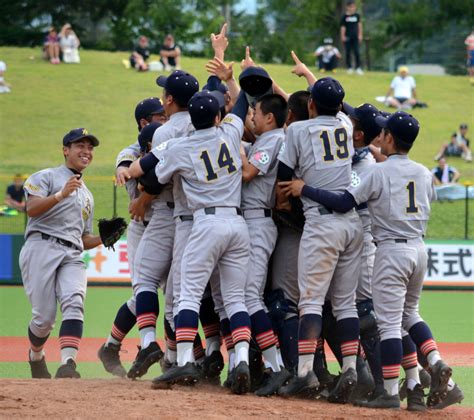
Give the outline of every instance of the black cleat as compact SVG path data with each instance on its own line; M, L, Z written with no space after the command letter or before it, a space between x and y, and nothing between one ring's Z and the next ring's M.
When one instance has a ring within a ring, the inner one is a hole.
M398 394L389 396L385 390L384 393L376 398L371 400L359 401L358 400L357 405L361 407L372 408L389 409L393 409L400 410L400 399Z
M162 359L164 355L160 347L157 342L152 342L149 346L144 349L140 347L135 360L132 366L126 376L131 379L135 379L142 376L146 374L150 366Z
M425 389L429 388L431 384L431 377L429 373L424 369L423 369L419 371L419 376L422 388ZM407 397L407 381L405 377L400 383L399 394L401 402L402 401Z
M433 406L429 407L432 409L442 409L454 404L459 403L464 399L464 395L461 389L455 384L452 390L448 391L446 398L441 401L437 404Z
M102 363L106 371L110 373L115 376L124 377L128 374L121 363L119 353L121 347L122 346L110 343L108 344L103 344L98 351L98 356Z
M439 360L431 369L431 385L427 400L428 407L431 407L440 404L447 396L448 391L447 386L452 374L452 370L443 360Z
M424 400L424 394L422 385L417 384L413 390L407 389L407 410L410 411L423 412L427 410L427 407Z
M233 380L234 369L230 370L228 370L227 377L224 382L223 385L223 387L230 389L232 388L232 384Z
M67 362L59 367L56 373L55 378L74 378L78 379L81 377L79 373L76 369L76 364L74 360L72 359L68 359Z
M364 361L363 364L360 364L357 370L357 383L355 388L351 394L349 398L349 402L353 403L358 400L366 400L371 396L375 389L375 382L367 364Z
M270 396L277 393L280 387L281 387L292 377L288 370L283 367L282 366L280 372L276 372L272 371L266 372L265 375L262 386L255 391L256 396Z
M344 404L348 402L351 395L357 385L357 373L355 369L351 368L342 373L336 385L330 393L327 399L329 402L334 403Z
M152 389L168 389L174 384L192 385L199 381L201 373L199 369L194 362L189 362L182 366L174 365L170 368L163 374L161 376L157 377L152 380Z
M319 382L314 371L309 371L306 376L302 377L295 376L290 379L289 380L287 385L281 387L278 391L278 395L285 397L297 396L309 398L315 396L318 390Z
M211 384L215 378L219 379L219 385L220 383L220 375L224 367L224 360L222 355L220 351L216 350L206 357L205 358L201 366L202 372L202 377L208 382L210 380Z
M242 361L233 369L233 376L232 380L231 389L234 394L238 394L240 395L249 392L251 384L250 379L250 372L249 367L247 363Z
M166 372L176 364L171 362L166 359L166 356L162 357L159 362L161 369L162 373L164 373Z
M29 361L30 368L31 370L32 378L45 379L51 379L51 375L48 370L45 360L45 359L44 355L41 360L37 361Z

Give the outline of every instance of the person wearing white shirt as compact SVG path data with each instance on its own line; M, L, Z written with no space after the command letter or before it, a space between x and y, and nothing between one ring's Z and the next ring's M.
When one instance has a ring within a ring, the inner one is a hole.
M77 36L72 29L71 24L65 24L61 30L60 35L60 46L62 53L62 58L64 63L80 63L79 50L80 42Z
M401 66L399 69L399 74L395 76L386 95L385 101L385 105L396 108L399 110L404 109L410 109L417 103L416 86L415 79L411 76L409 76L409 70L407 66Z

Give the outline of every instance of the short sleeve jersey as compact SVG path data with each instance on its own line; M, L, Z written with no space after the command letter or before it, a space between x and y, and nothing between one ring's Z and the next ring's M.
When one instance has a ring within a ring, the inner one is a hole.
M393 89L395 98L406 98L408 99L412 97L412 89L416 88L416 84L414 78L411 76L407 76L403 78L399 76L395 76L391 84L391 88Z
M194 130L189 113L186 111L176 113L170 116L170 119L156 130L153 136L152 143L152 152L158 157L163 144L173 139L173 141L179 138L189 136ZM180 215L189 214L189 211L186 200L182 191L181 183L177 182L166 186L160 194L157 201L175 202L174 216Z
M259 170L258 175L249 182L244 182L242 186L242 198L241 207L243 210L252 209L272 209L275 204L275 187L278 168L278 155L285 136L284 129L276 129L264 133L257 138L254 144L251 145L247 153L249 163Z
M348 190L354 198L357 204L366 202L372 219L372 234L376 242L388 239L410 239L422 237L425 233L431 210L430 204L436 197L432 173L423 166L410 160L407 155L392 155L386 161L370 166L367 171L361 173L360 182L351 184Z
M354 153L352 134L353 128L351 121L345 114L340 112L335 116L320 116L305 121L295 122L288 127L286 139L280 152L278 159L297 173L304 181L309 186L336 192L342 192L350 185L352 168L352 157ZM320 206L314 201L302 196L305 211L312 207Z
M341 19L340 26L344 26L346 29L346 37L352 39L357 39L358 37L358 26L360 21L361 23L361 18L359 14L357 13L351 14L353 15L344 14Z
M160 183L167 183L176 173L181 176L183 189L190 209L193 212L200 208L213 207L240 207L241 199L242 173L242 166L239 153L240 143L244 128L242 120L234 114L228 114L223 121L220 126L197 131L189 137L172 140L161 146L160 150L153 151L159 160L155 170Z
M12 199L18 202L23 202L25 197L24 196L24 192L23 188L17 189L16 188L14 184L12 184L8 186L6 192Z
M25 233L25 239L33 232L39 232L72 242L78 249L83 250L82 235L92 233L93 229L94 200L91 193L87 188L83 181L82 186L40 216L36 217L29 217ZM35 173L28 178L24 184L24 188L27 195L46 197L61 191L65 184L74 173L64 165L54 168L49 168Z

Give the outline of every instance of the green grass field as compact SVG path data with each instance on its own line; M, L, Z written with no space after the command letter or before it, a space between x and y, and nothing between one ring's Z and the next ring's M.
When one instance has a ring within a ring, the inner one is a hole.
M29 174L44 168L61 164L61 139L66 132L74 127L85 126L101 140L101 146L96 150L93 164L87 170L85 178L96 199L96 218L112 215L112 180L115 158L120 149L135 141L137 133L133 113L136 103L145 97L161 95L161 89L154 83L158 73L139 73L124 68L120 61L129 54L91 51L81 51L81 64L53 66L41 59L39 49L0 47L0 59L7 63L8 70L4 78L13 85L12 93L0 95L0 190L2 194L14 173ZM462 121L474 128L473 95L467 77L442 76L420 76L416 77L419 98L429 104L429 108L413 110L414 115L421 121L422 128L411 157L430 168L434 166L433 158L441 143L445 142ZM355 105L365 102L374 102L375 97L386 93L393 75L388 73L367 73L363 77L341 73L336 75L346 89L346 101ZM459 201L450 203L435 203L428 231L428 238L462 238L464 234L464 203ZM289 92L307 88L305 82L290 73L290 66L272 64L265 66L275 80ZM196 75L203 86L208 76L204 67L206 60L184 58L182 67ZM0 232L22 232L23 222L22 217L2 217L0 221ZM474 181L474 165L454 157L451 162L462 174L461 181ZM121 188L117 193L119 214L127 216L127 196ZM474 237L474 218L471 217L470 237ZM97 181L97 176L106 177Z
M421 314L431 326L438 342L469 343L474 343L474 293L424 291L421 302ZM106 337L111 326L115 312L118 308L130 295L130 288L91 287L88 291L85 308L85 320L84 337ZM21 337L25 335L30 316L31 310L23 289L19 287L0 287L0 336ZM474 367L462 367L454 367L454 374L456 382L463 388L466 398L462 405L474 406ZM30 374L27 363L10 363L2 362L0 366L0 378L28 378ZM105 378L109 377L100 364L92 362L85 362L80 364L80 372L84 378ZM145 378L151 378L157 375L158 368L154 368ZM162 322L158 322L158 336L163 338ZM130 332L130 337L138 337L136 327ZM58 336L59 321L51 336ZM331 362L330 370L337 372L337 366ZM53 372L57 368L57 363L49 363ZM161 298L160 307L165 307Z

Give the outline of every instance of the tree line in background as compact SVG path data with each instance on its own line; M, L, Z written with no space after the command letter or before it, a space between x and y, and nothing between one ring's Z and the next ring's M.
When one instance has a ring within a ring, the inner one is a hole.
M172 32L186 55L207 55L211 53L208 38L210 33L218 31L226 15L230 25L231 45L228 52L228 59L241 59L245 45L252 45L252 53L260 62L291 62L289 51L293 49L309 63L313 60L311 54L324 37L331 36L340 47L339 24L346 0L257 0L257 11L253 15L244 10L237 13L235 6L236 0L60 0L26 0L20 1L0 0L0 45L17 45L26 46L41 45L47 29L52 24L59 28L66 22L71 23L85 48L112 50L130 50L140 34L150 37L152 49L157 52L165 35ZM463 42L474 23L474 0L359 0L357 8L363 19L365 42L365 57L370 59L372 68L388 69L388 58L444 64L451 73L465 73L465 50Z

